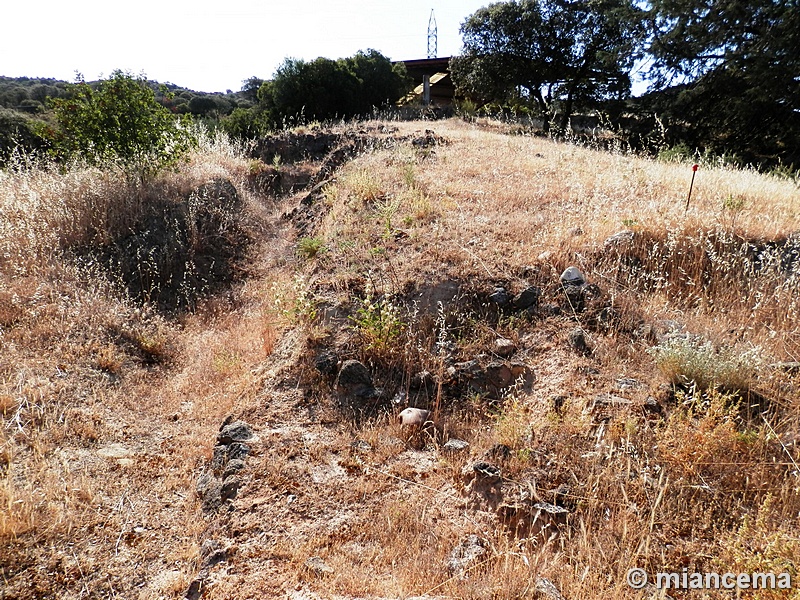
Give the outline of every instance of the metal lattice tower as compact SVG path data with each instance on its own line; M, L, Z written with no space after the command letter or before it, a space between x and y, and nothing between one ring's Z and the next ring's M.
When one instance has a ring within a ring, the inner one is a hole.
M434 14L434 10L432 8L428 24L427 45L427 59L436 58L438 54L437 26Z

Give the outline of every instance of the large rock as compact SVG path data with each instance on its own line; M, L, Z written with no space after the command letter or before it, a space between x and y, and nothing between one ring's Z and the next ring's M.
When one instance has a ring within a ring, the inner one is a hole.
M417 427L421 427L429 421L430 411L418 408L409 407L399 413L398 418L401 424L405 426Z
M635 232L631 230L622 230L607 238L604 242L604 248L607 250L627 248L632 245L635 237Z
M582 286L586 284L586 280L584 276L578 268L574 266L570 266L561 274L560 281L563 286L567 286L571 285L576 286Z
M244 442L248 440L253 436L251 428L244 421L235 421L224 426L218 435L217 440L218 444L226 445L235 442Z
M365 365L358 361L350 359L344 362L341 367L336 382L337 391L344 394L360 396L370 393L374 388L371 374Z
M515 309L522 310L534 307L538 305L539 299L541 296L541 289L536 286L529 286L523 290L513 298L512 303Z

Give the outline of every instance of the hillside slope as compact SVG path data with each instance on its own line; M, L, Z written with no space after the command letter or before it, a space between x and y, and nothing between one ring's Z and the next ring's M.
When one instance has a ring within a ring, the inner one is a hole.
M686 211L690 168L517 136L500 124L453 122L370 123L329 131L295 131L261 143L256 162L221 140L207 142L178 173L166 174L146 189L126 189L113 175L90 170L7 172L0 179L4 261L0 270L0 407L3 417L0 553L5 598L116 598L641 598L626 582L627 571L787 572L796 579L800 506L797 285L800 220L798 187L788 181L702 165ZM427 411L421 425L401 425L399 416L408 406ZM781 589L759 597L795 597Z

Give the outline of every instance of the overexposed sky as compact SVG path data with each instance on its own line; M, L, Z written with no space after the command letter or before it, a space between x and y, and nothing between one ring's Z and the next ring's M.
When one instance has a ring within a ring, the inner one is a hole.
M140 0L130 5L107 0L40 0L34 3L18 1L3 2L3 31L0 37L0 76L50 77L74 82L76 70L92 81L117 69L146 74L149 78L164 83L169 82L198 91L219 92L240 90L242 81L254 75L268 80L285 57L311 60L318 57L341 58L372 47L394 61L427 57L427 26L432 8L438 25L438 57L455 55L461 51L460 23L491 0L406 0L402 1L332 0L314 2L307 0L217 0Z

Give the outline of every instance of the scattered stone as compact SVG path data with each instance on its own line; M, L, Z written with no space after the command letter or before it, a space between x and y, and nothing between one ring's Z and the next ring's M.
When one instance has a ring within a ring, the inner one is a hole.
M529 286L513 298L512 303L514 307L519 310L528 309L537 305L541 296L541 289L536 286Z
M551 398L552 405L555 412L560 413L562 410L567 397L563 395L558 395Z
M529 391L535 381L535 374L532 368L525 364L513 362L510 366L512 377L512 382L515 384L521 382L524 389Z
M546 538L556 531L566 523L566 518L569 513L567 509L545 502L539 502L532 504L524 500L516 504L503 504L498 509L498 515L504 524L518 536L532 537L541 535Z
M599 327L605 330L609 330L616 327L620 321L620 314L616 309L610 306L608 306L601 309L597 316L597 323Z
M584 298L583 289L581 286L573 285L564 285L562 288L564 294L567 300L567 305L565 308L569 311L579 312L583 311L584 305Z
M536 592L547 597L551 600L566 600L552 581L546 578L537 576L534 588Z
M304 564L310 571L318 575L327 575L333 573L334 569L325 563L320 557L314 556L306 560Z
M368 395L374 390L372 377L367 367L360 362L352 359L344 362L339 372L336 383L337 390L344 394L357 396Z
M222 504L222 480L212 476L211 479L204 481L202 486L198 483L198 492L200 492L200 488L202 487L202 492L200 494L203 499L202 507L204 512L210 512L216 510Z
M245 468L245 462L240 459L233 459L228 462L225 467L223 474L223 479L226 479L228 476L233 475Z
M454 364L453 366L456 372L472 376L475 376L480 374L482 370L480 364L477 360L469 360L471 361L462 362Z
M222 483L220 490L220 495L222 499L230 499L235 498L242 483L239 477L235 475L229 475Z
M239 442L235 442L229 445L227 453L228 460L235 460L240 459L244 460L250 453L250 446L244 443Z
M659 402L652 396L648 396L644 401L643 408L646 413L654 414L658 415L663 413L663 408Z
M453 454L462 452L469 448L469 443L465 441L454 438L450 438L441 448L446 452Z
M606 250L627 248L631 246L636 235L634 231L630 230L622 230L609 237L605 240L603 245Z
M626 406L631 405L632 401L629 399L612 394L606 393L599 393L594 396L591 406L591 410L598 408Z
M317 370L324 375L332 378L336 376L339 362L339 356L334 352L324 352L317 357L314 362L314 365Z
M796 361L787 361L775 363L770 365L770 367L776 370L782 371L786 373L794 375L800 373L800 362Z
M489 300L493 303L498 305L502 307L507 305L510 301L510 297L507 291L504 287L496 287L493 292L489 296Z
M488 484L493 485L501 482L501 470L495 466L483 461L478 461L471 466L475 474L475 478L479 479Z
M556 304L551 303L548 303L541 305L540 310L544 315L551 316L557 316L561 314L562 310L560 306Z
M217 540L211 539L207 539L202 542L200 550L200 556L204 559L212 553L221 549L223 545Z
M97 454L102 457L115 460L124 466L129 466L133 464L133 460L129 458L133 455L132 451L122 444L118 443L113 443L97 450Z
M190 584L184 594L184 600L198 600L202 597L205 588L204 583L204 578L202 573L190 583Z
M428 420L430 415L430 411L422 409L409 407L400 412L398 416L400 423L404 426L422 427Z
M486 547L486 542L476 535L471 534L456 547L451 553L447 561L447 566L450 573L454 575L463 573L472 566L477 563L479 558L487 552Z
M204 472L198 479L196 486L196 491L199 497L205 497L209 491L215 484L219 483L219 481L212 473L208 472Z
M581 328L575 328L569 335L569 343L572 348L583 354L587 354L591 353L591 350L587 340L585 331Z
M228 560L228 550L224 548L216 548L209 552L204 556L203 561L200 566L203 567L211 567L227 560Z
M516 352L517 348L513 341L505 338L497 338L494 343L493 352L499 356L504 357L508 357L512 355Z
M591 303L599 299L603 296L603 293L599 286L595 284L589 284L581 287L581 298L583 302Z
M361 453L368 453L372 451L372 446L367 442L363 440L356 440L351 444L351 448L355 451Z
M228 458L228 447L223 445L214 445L211 463L211 468L214 473L218 475L223 471Z
M513 375L510 366L504 362L494 361L487 365L485 370L486 376L486 381L489 385L499 389L509 386L513 381Z
M243 442L253 437L251 428L244 421L235 421L223 426L217 437L217 444L227 445L236 442Z
M582 286L586 284L586 280L584 276L578 268L574 266L570 266L561 274L560 281L563 286Z
M616 379L615 383L617 389L621 391L641 389L644 385L636 379L632 378L623 377Z

